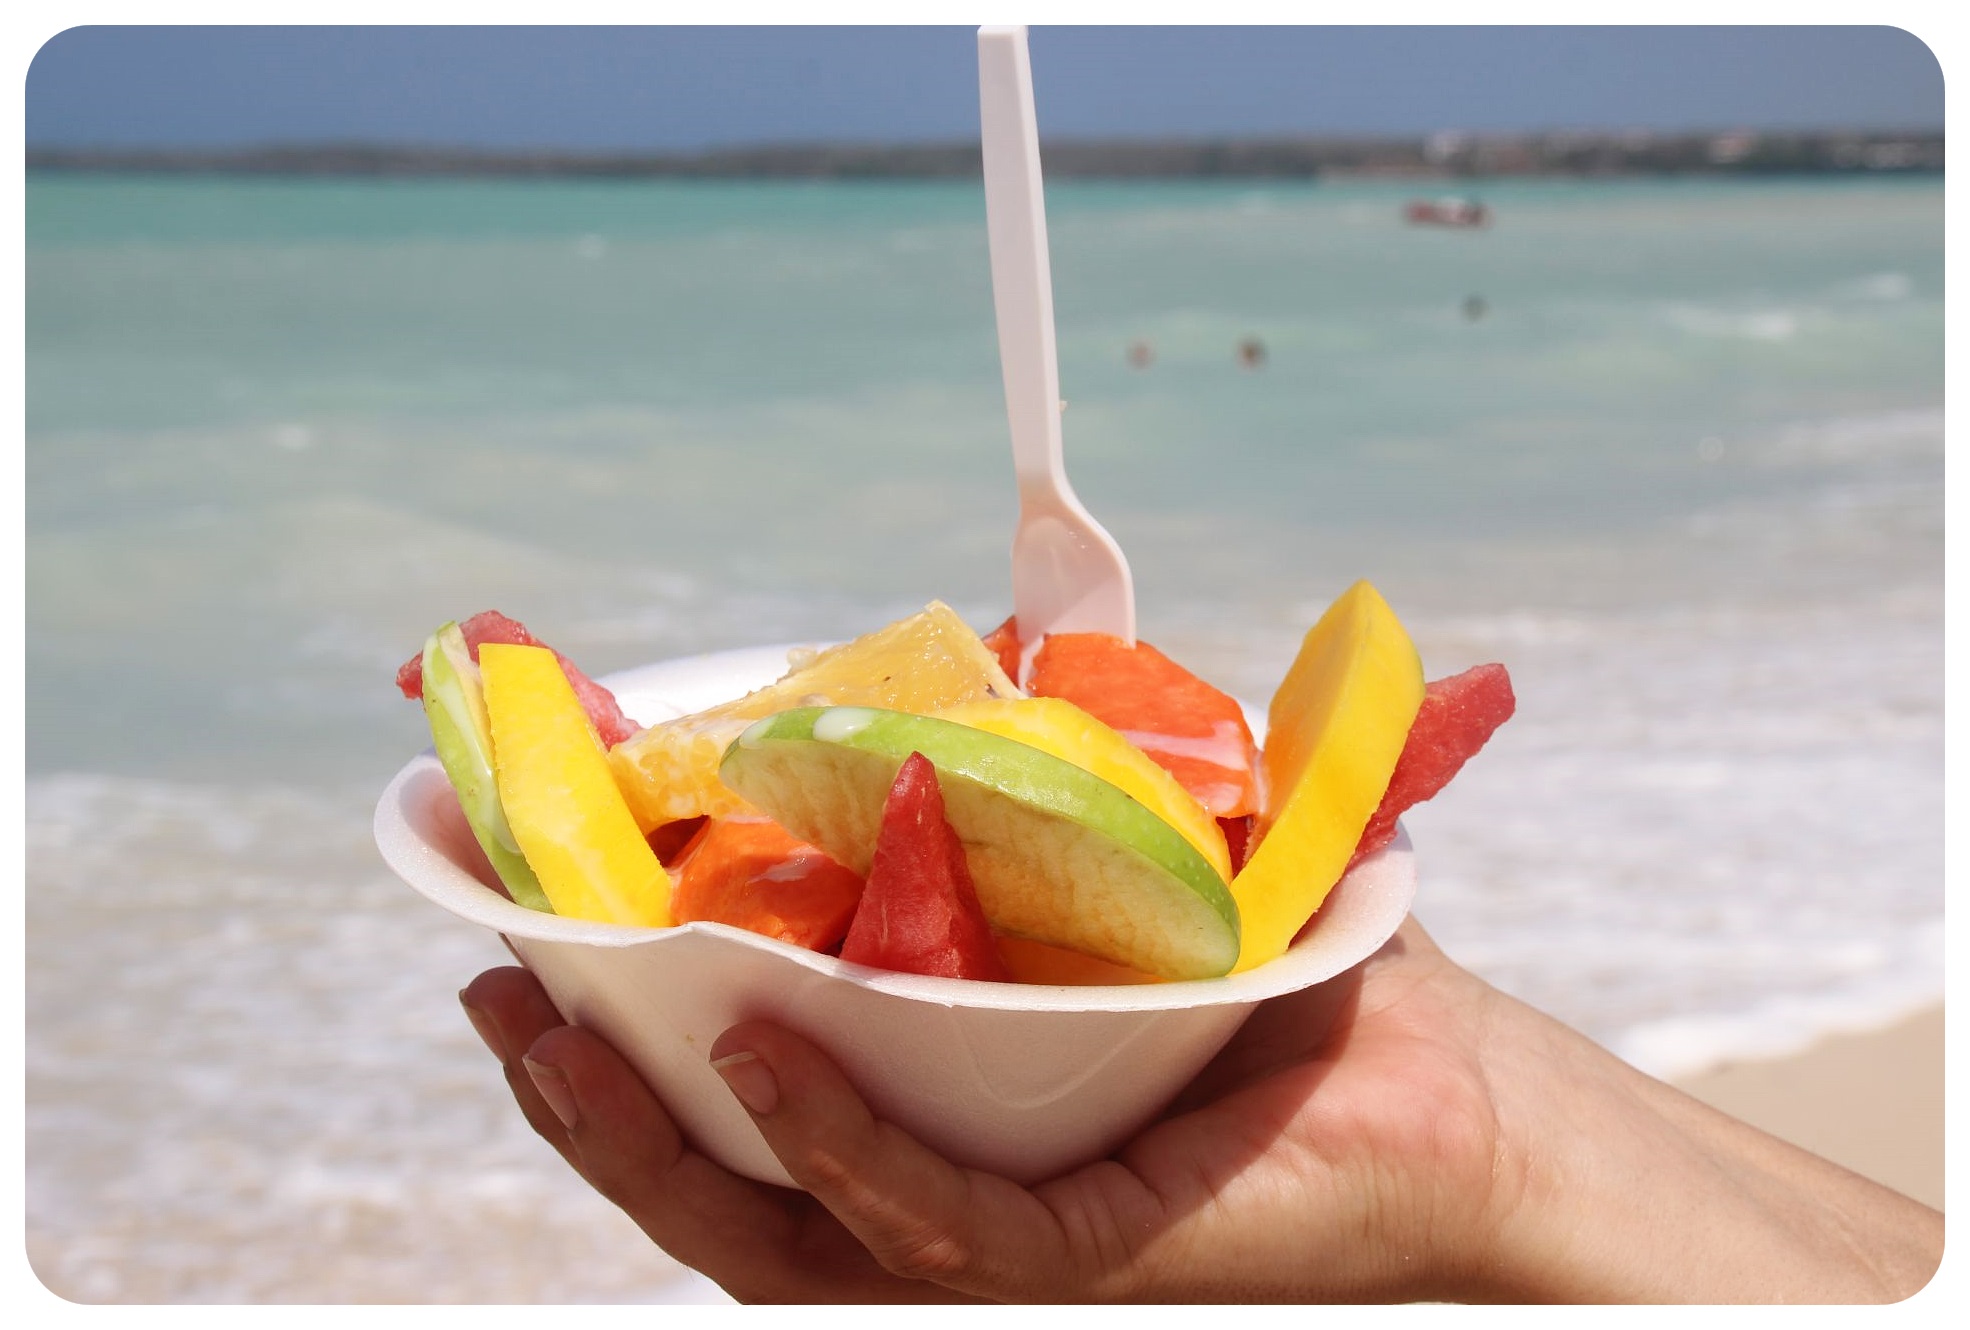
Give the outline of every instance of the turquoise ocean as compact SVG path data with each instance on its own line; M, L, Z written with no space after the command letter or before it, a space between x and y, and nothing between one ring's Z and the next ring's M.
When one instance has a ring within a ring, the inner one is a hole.
M456 1005L456 990L505 951L391 878L369 841L375 797L427 737L390 675L438 622L495 606L598 672L743 644L850 637L943 598L983 630L1009 612L1008 544L1015 515L979 187L961 184L355 182L39 176L26 185L26 1240L40 1279L75 1301L669 1301L708 1298L531 1135ZM1144 638L1260 705L1325 603L1359 577L1374 580L1406 622L1433 678L1491 659L1511 669L1521 709L1443 797L1408 817L1422 871L1417 916L1457 958L1656 1074L1675 1075L1881 1024L1940 999L1943 985L1943 192L1939 179L1484 183L1484 231L1406 227L1404 184L1054 184L1048 194L1068 466L1082 498L1132 558Z

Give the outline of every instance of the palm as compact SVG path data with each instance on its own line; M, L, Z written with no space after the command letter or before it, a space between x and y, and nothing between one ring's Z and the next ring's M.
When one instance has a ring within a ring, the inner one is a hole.
M1197 1298L1305 1297L1304 1274L1312 1266L1325 1271L1329 1297L1389 1284L1389 1271L1360 1268L1363 1230L1373 1224L1387 1237L1429 1233L1442 1215L1431 1213L1435 1197L1484 1195L1497 1130L1467 1033L1458 975L1411 924L1382 953L1340 981L1264 1004L1165 1117L1117 1154L1120 1170L1105 1164L1039 1189L1048 1207L1073 1215L1066 1231L1132 1235L1141 1258L1125 1267L1124 1287L1099 1289L1104 1294ZM1184 1270L1209 1270L1209 1284L1173 1287L1158 1278L1180 1258ZM1280 1271L1296 1272L1296 1288L1272 1287L1267 1281Z

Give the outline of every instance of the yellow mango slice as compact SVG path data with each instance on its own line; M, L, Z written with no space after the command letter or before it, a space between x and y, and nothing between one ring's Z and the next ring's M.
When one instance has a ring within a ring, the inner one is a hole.
M1234 973L1280 957L1338 880L1387 787L1423 697L1425 685L1420 658L1406 632L1375 587L1363 580L1339 597L1304 638L1297 657L1270 703L1262 762L1268 791L1258 827L1259 846L1231 884L1241 921L1241 952Z
M496 785L511 831L558 915L634 926L665 927L670 925L670 879L638 827L613 778L605 752L553 653L546 648L486 643L479 652L484 698L492 733Z
M1110 727L1077 706L1062 699L1034 697L970 701L943 708L935 716L1021 742L1069 762L1123 790L1187 839L1225 880L1230 878L1230 859L1224 836L1215 818L1170 773Z

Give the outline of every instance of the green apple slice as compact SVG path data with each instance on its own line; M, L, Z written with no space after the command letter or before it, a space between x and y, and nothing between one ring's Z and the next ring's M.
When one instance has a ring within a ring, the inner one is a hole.
M423 702L434 740L434 748L476 838L511 898L520 905L552 914L552 905L514 838L498 796L494 773L492 737L477 666L456 622L444 624L425 644L422 669Z
M729 746L719 771L723 782L790 831L859 873L868 870L886 794L909 753L922 752L938 772L948 820L963 843L982 907L996 929L1081 952L1175 980L1226 974L1240 954L1238 913L1227 886L1212 865L1175 829L1119 788L1067 761L997 734L930 717L866 707L809 707L784 711L753 724Z

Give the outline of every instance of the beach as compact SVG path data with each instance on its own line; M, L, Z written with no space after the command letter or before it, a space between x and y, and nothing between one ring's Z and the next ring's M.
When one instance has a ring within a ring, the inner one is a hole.
M1676 1080L1678 1087L1716 1108L1937 1209L1944 1209L1944 1016L1939 1006L1882 1030L1834 1036L1792 1057L1730 1064Z
M845 639L943 599L980 630L1005 618L1014 499L980 190L975 183L568 182L29 177L26 216L26 1246L38 1277L77 1302L653 1302L698 1291L530 1132L456 1004L457 990L506 951L393 879L370 838L375 799L430 735L391 677L440 622L499 608L597 674L732 647ZM1068 467L1080 497L1130 556L1142 636L1216 685L1262 708L1321 609L1359 577L1383 591L1436 679L1484 661L1508 666L1519 709L1447 792L1404 817L1419 857L1418 919L1457 961L1654 1074L1919 1197L1940 1200L1937 1011L1943 989L1943 188L1938 178L1495 182L1481 232L1405 226L1400 182L1065 184L1047 191Z

